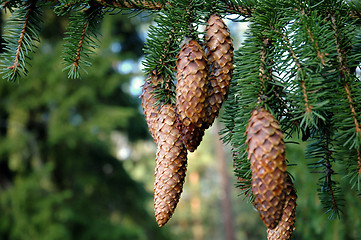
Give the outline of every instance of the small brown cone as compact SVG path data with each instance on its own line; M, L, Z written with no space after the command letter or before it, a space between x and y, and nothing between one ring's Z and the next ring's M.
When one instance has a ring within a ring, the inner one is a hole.
M287 240L291 239L292 234L295 228L295 224L296 206L297 195L292 182L291 178L287 175L286 182L286 188L285 192L286 194L285 203L282 216L280 221L275 229L267 229L268 236L268 240Z
M176 119L174 109L171 105L163 105L157 118L158 126L158 146L156 158L155 176L154 195L154 201L155 217L158 224L161 228L170 219L180 198L186 173L187 157L187 151L181 139L181 135L176 125Z
M233 46L228 28L219 15L213 13L208 20L208 24L206 28L206 33L205 37L206 43L206 48L205 50L209 65L209 81L208 96L209 106L206 127L207 128L213 124L214 120L218 115L223 102L226 100L230 84L233 67Z
M156 105L156 100L154 92L153 91L157 88L155 87L157 86L153 85L158 83L159 77L155 75L152 74L146 81L142 88L142 93L140 97L142 98L142 106L146 121L151 135L156 143L157 143L156 137L157 127L157 121L158 109Z
M188 150L192 152L197 148L201 141L204 134L203 122L205 121L207 112L207 102L206 104L208 82L207 75L207 63L205 54L201 46L194 40L188 40L182 47L177 57L176 67L177 73L176 100L176 109L179 127L183 135L182 139Z
M251 162L252 178L252 192L255 197L255 204L260 216L267 228L274 229L277 225L282 215L285 197L286 164L285 159L285 146L282 133L278 122L267 110L262 108L258 110L254 110L247 127L247 145L248 158Z

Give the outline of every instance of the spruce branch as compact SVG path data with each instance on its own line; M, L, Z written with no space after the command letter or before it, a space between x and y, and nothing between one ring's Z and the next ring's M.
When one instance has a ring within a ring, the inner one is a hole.
M259 70L260 74L259 75L259 79L261 84L260 95L260 101L262 101L261 98L261 96L265 94L266 88L265 83L266 85L267 80L269 80L269 74L266 74L266 72L265 68L267 63L266 62L266 51L265 47L268 47L269 43L269 39L265 39L264 42L264 46L262 46L262 48L260 52L260 63ZM268 70L271 71L271 70L272 69Z
M159 85L156 92L157 104L171 103L175 103L175 87L174 83L175 79L174 73L175 61L178 48L177 40L175 36L175 29L167 22L167 18L159 14L155 20L158 24L158 26L150 26L148 37L144 48L145 58L143 62L145 73L155 75L158 82L154 83L154 85Z
M14 10L14 8L19 8L21 6L25 6L27 5L22 2L24 1L18 0L11 0L7 1L0 1L0 10L2 9L10 11L8 12L13 12Z
M347 94L347 98L349 105L353 120L355 127L356 134L361 136L361 130L360 125L357 119L357 114L354 107L354 103L352 98L351 95L349 84L346 83L344 87L346 94Z
M159 1L151 0L128 0L124 1L112 0L95 0L99 3L103 5L108 7L119 8L133 9L140 10L144 9L149 10L161 10L167 6L173 6L172 1L158 0ZM238 1L233 0L229 1L222 1L224 6L225 11L231 14L238 14L245 17L251 17L253 9L253 4L243 4Z
M357 166L358 172L357 170L358 175L360 175L361 177L361 155L360 150L357 150ZM360 189L360 186L359 187Z
M344 171L346 172L345 177L349 180L351 187L361 191L360 159L361 139L361 128L360 124L361 120L360 115L361 109L358 104L361 98L361 84L355 75L355 70L359 62L359 53L353 50L354 46L359 46L361 42L359 38L355 37L354 21L351 17L343 14L348 10L339 9L342 3L338 1L338 5L333 5L328 12L328 17L331 25L328 29L331 31L335 48L335 60L331 62L335 72L331 75L334 79L338 79L337 86L339 100L334 109L334 122L337 129L336 136L337 141L336 152L337 161L343 163Z
M93 2L89 2L89 4L83 9L71 16L70 17L70 24L68 28L65 46L63 58L67 65L62 71L68 70L68 78L80 78L80 70L81 68L85 73L86 71L83 66L88 67L91 65L90 58L90 54L94 53L93 49L97 48L98 35L97 31L97 27L99 23L103 18L104 14L103 6Z
M248 32L248 36L240 50L235 52L235 56L234 61L235 67L229 95L229 103L226 104L224 119L225 125L223 141L227 141L231 144L234 161L234 171L238 179L238 187L246 196L250 201L254 201L251 190L251 175L250 162L247 158L245 140L246 124L250 117L251 112L261 106L274 112L276 117L280 119L289 119L288 112L283 106L288 105L284 96L284 86L276 76L274 71L275 63L274 58L277 53L274 43L276 43L275 35L270 30L270 24L277 22L276 18L280 17L274 10L277 4L273 1L267 1L264 8L258 8L251 19L252 23Z
M322 184L321 193L328 193L328 191L331 198L332 212L330 217L333 218L333 214L337 215L339 218L339 211L340 211L338 202L339 200L337 194L338 188L334 186L336 183L332 180L332 176L334 173L333 168L332 170L331 159L332 152L330 149L330 139L329 134L326 133L325 146L325 170L326 176L324 177L324 181ZM329 204L326 201L325 205Z
M347 56L346 58L347 49L344 49L341 45L342 40L340 35L338 27L336 21L336 17L333 13L331 16L331 18L332 28L334 32L336 48L338 56L337 57L338 60L340 73L342 78L344 79L346 75L350 75L350 70L347 63Z
M205 13L201 12L202 5L200 5L199 1L191 0L184 0L180 1L170 0L161 10L156 16L155 19L156 25L150 26L144 50L145 56L143 63L145 67L145 72L148 74L152 73L161 76L160 88L158 89L157 96L159 101L157 103L171 102L174 103L175 89L175 72L174 72L177 55L185 37L189 37L198 40L198 35L197 26L203 23Z
M28 72L27 67L30 57L29 55L34 52L34 48L36 48L35 43L40 41L39 38L41 18L41 10L37 5L37 1L30 1L21 8L17 8L12 14L4 32L5 47L6 51L4 55L5 61L1 64L2 68L3 79L7 79L9 81L16 81L21 75L25 76Z
M316 129L319 122L325 121L325 111L330 100L327 97L328 93L327 88L333 88L334 83L326 80L326 77L322 75L323 69L328 60L323 52L330 51L330 47L326 45L330 38L328 33L325 32L323 26L324 22L322 18L316 15L308 15L307 10L302 6L294 6L286 7L283 20L287 26L283 27L272 27L272 31L276 36L280 45L278 50L281 57L276 58L281 65L277 65L278 70L284 77L284 82L289 88L289 94L286 96L294 111L293 115L297 117L291 121L298 122L302 132L306 132L307 129L312 128ZM311 4L310 8L314 8Z
M305 77L305 72L298 57L293 49L287 36L277 29L274 29L275 32L280 35L283 40L283 42L282 42L286 47L289 53L292 57L297 67L297 71L300 77L299 78L299 83L301 87L304 100L305 112L305 114L310 121L311 119L311 115L313 111L313 107L309 102L308 91L306 87L305 80L304 75Z
M248 202L253 202L254 198L251 188L252 188L251 184L251 180L252 174L250 162L247 158L247 157L244 151L242 155L241 153L237 147L232 147L231 152L232 152L233 164L234 172L237 178L237 183L236 187L240 190L240 193L245 195L244 196L250 201Z
M323 175L319 179L319 183L318 194L321 202L327 213L330 213L329 218L332 219L340 216L341 208L343 201L341 194L341 190L337 182L333 178L334 175L337 174L333 169L332 163L335 162L334 156L334 152L332 144L333 141L332 136L334 136L332 124L331 120L327 120L325 124L320 124L318 131L314 132L312 136L312 141L307 147L306 154L306 158L313 159L317 161L308 165L314 169L320 169L320 171L312 171L312 173L319 173ZM332 119L331 113L327 119Z
M99 3L103 5L108 7L121 8L137 9L157 10L161 10L166 5L171 1L161 0L156 1L154 0L128 0L124 1L114 0L95 0ZM257 1L255 0L239 1L241 0L223 0L224 4L224 8L228 14L238 14L244 17L248 18L252 17L254 10ZM349 16L350 16L356 19L361 19L361 12L358 7L357 11L355 7L349 12ZM358 6L357 3L347 2L351 6ZM296 8L293 10L297 10Z
M336 19L339 18L335 13L335 12L331 12L330 15L332 29L334 33L334 38L337 54L338 67L340 80L344 90L345 91L350 113L354 127L355 135L354 139L356 144L351 144L358 150L361 146L361 130L359 121L358 117L359 115L356 109L355 102L352 95L352 86L357 87L360 85L357 83L353 83L354 76L351 70L351 66L349 64L350 60L346 58L352 58L350 42L350 34L344 34L345 32L342 19Z
M305 13L305 11L303 8L300 12L301 17L306 18L305 25L304 23L305 28L310 40L316 51L317 55L317 56L320 60L322 65L325 66L325 55L320 48L319 45L318 41L315 38L314 34L311 29L311 28L307 22L307 18L308 18Z
M99 3L105 6L107 6L117 8L122 8L141 9L156 10L160 10L164 7L165 1L144 0L127 0L123 1L115 0L95 0Z
M59 0L58 3L58 5L54 7L54 12L59 16L63 16L72 12L73 11L79 11L84 5L85 1L77 0Z

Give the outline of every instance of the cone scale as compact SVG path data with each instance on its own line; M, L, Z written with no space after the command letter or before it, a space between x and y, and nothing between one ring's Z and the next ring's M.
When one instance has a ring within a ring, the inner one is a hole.
M285 145L283 141L283 134L281 131L278 121L266 110L262 108L260 109L254 110L248 124L246 133L248 137L246 141L247 145L248 158L251 162L252 178L252 192L255 198L254 204L259 213L262 220L268 229L274 229L278 224L282 215L285 197L285 186L286 173L285 150Z
M186 172L187 158L187 151L181 139L181 134L177 127L174 107L170 105L163 105L157 119L158 124L157 133L157 148L155 173L154 196L154 203L155 217L158 224L161 227L166 224L173 214L181 195Z
M295 224L296 206L297 195L292 182L291 178L287 175L286 182L286 191L285 189L286 195L285 202L282 216L280 221L275 229L267 229L268 239L269 240L287 240L291 239L292 234L295 228Z
M158 77L155 75L151 75L147 80L142 87L142 93L140 97L141 97L142 101L142 107L148 127L149 131L155 142L157 142L156 138L157 126L157 121L158 109L156 105L156 100L155 96L154 91L156 88L153 83L156 82L156 81Z
M223 102L227 99L233 68L233 46L228 28L219 15L213 13L208 20L205 37L206 46L205 51L207 56L209 67L209 76L208 99L209 104L206 124L205 125L205 129L212 125L215 119L218 115Z
M208 82L207 75L207 60L204 51L197 41L186 39L177 57L176 68L177 73L176 76L177 80L176 91L176 110L178 121L178 126L182 134L182 139L188 150L192 152L197 148L201 141L204 134L203 124L207 115L207 102L206 104Z

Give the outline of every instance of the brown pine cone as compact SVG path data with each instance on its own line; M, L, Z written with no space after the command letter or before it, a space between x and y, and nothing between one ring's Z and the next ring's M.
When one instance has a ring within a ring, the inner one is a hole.
M291 178L287 175L286 180L286 187L285 192L286 194L285 203L282 216L280 221L275 229L267 229L268 236L268 240L287 240L291 239L292 234L295 228L295 224L296 206L297 195L292 182Z
M157 125L157 121L158 109L156 105L156 100L155 95L153 92L156 88L153 84L157 82L158 77L157 76L152 74L147 80L143 86L142 89L142 93L140 97L142 98L142 104L143 112L145 116L145 119L147 123L149 131L155 142L157 142L156 137Z
M233 46L228 28L219 15L213 13L208 20L208 24L206 28L205 41L206 39L206 48L205 50L209 65L209 78L208 97L209 105L206 128L207 128L213 124L214 120L218 115L223 102L226 100L230 84L232 72L233 72Z
M155 176L154 195L154 201L155 217L157 222L160 227L164 225L171 217L180 198L186 173L187 157L187 151L181 139L181 134L176 125L176 119L174 109L170 104L162 106L157 120L158 124L158 137L158 146L156 158Z
M251 162L252 178L252 192L255 197L255 205L260 214L260 216L267 228L274 229L277 225L282 215L285 197L286 164L285 159L285 145L283 139L284 136L280 128L278 121L266 110L262 108L258 110L254 110L248 124L246 133L247 137L246 143L248 144L247 148L248 158Z
M206 57L202 48L195 40L191 40L183 45L177 57L176 67L177 73L176 100L176 109L179 127L183 135L182 139L188 150L192 152L197 148L201 141L204 134L203 122L205 121L207 112L207 105L206 101L207 95L207 62Z

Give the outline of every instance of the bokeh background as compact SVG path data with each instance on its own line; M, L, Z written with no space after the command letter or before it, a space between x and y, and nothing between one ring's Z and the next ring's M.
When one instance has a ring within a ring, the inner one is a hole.
M123 12L105 17L100 27L99 47L93 57L93 64L80 79L68 79L62 68L62 41L68 22L66 18L56 17L51 10L44 10L45 19L41 39L28 76L15 83L10 83L2 80L0 84L0 239L23 240L93 239L116 240L161 240L165 239L180 240L244 240L266 239L266 230L257 213L236 187L236 179L233 174L230 151L219 139L218 133L222 127L222 122L218 120L213 127L207 130L203 142L195 153L190 154L187 175L183 193L175 213L166 226L159 228L153 216L153 180L156 147L148 132L140 104L141 86L145 78L142 70L143 48L149 26L152 22L152 15L146 12L141 13ZM329 220L321 206L316 192L319 175L312 172L304 155L305 144L295 136L287 145L287 158L290 165L289 170L293 174L298 195L296 229L293 239L361 240L361 199L354 191L344 192L344 202L343 214L339 219ZM242 44L247 23L228 21L236 48ZM8 16L0 12L0 25L2 30ZM349 184L339 175L342 184Z

